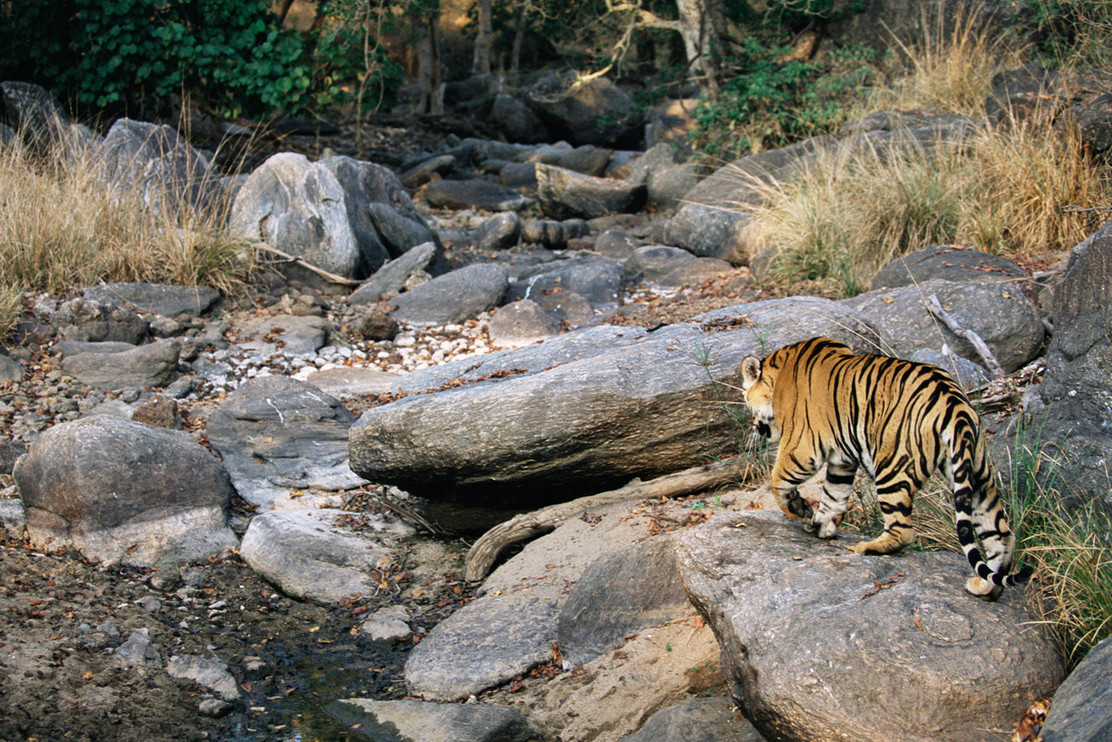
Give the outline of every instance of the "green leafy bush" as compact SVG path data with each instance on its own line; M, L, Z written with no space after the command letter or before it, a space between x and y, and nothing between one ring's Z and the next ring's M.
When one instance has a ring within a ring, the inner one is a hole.
M33 0L23 4L0 3L0 23L9 38L26 39L26 44L7 46L0 54L0 77L37 82L82 105L96 108L139 109L151 98L163 98L171 94L186 94L227 116L302 109L312 101L312 64L303 38L294 32L280 30L263 0L72 0L56 3L45 0Z
M704 101L695 111L696 123L693 139L697 148L711 156L730 157L767 148L782 146L829 130L846 120L849 114L849 104L861 95L872 81L874 73L869 64L873 53L867 49L852 48L835 52L819 63L790 59L791 49L766 45L751 35L743 41L741 53L730 61L730 67L737 71L730 74L717 101Z

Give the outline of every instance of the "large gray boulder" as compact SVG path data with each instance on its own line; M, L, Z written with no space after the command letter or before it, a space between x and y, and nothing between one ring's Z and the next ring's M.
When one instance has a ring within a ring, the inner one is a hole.
M338 509L323 508L312 510L281 510L264 513L253 518L240 547L240 555L251 568L290 596L326 605L336 605L357 595L369 596L375 594L397 560L396 549L398 540L413 534L412 528L385 520L382 516L368 515L353 521L352 513Z
M672 538L667 535L646 540L603 556L593 562L576 582L561 610L558 626L558 640L565 670L585 664L606 652L621 646L628 635L692 614L694 610L687 599L676 565L675 548Z
M1049 697L1063 677L1063 668L1052 638L1029 611L1023 589L1010 590L996 603L978 601L963 590L969 567L962 556L950 553L911 552L900 556L860 557L848 549L855 539L842 536L832 542L816 539L775 512L716 516L682 535L678 551L679 568L690 599L713 627L722 648L723 675L734 698L757 729L768 738L812 742L831 740L950 740L957 742L998 739L994 729L1010 729L1033 701Z
M740 383L740 362L747 354L761 355L781 345L823 334L863 349L874 332L850 309L827 300L798 298L731 307L652 332L635 331L638 341L594 356L534 372L518 373L492 383L475 384L407 398L367 411L350 432L351 469L369 480L394 484L414 494L440 499L463 498L474 504L508 503L517 506L560 499L619 486L635 476L652 476L695 466L707 455L736 450L736 429L719 401ZM539 351L528 348L500 357L511 364L516 352L535 354Z
M1045 329L1038 311L1020 287L983 282L955 282L936 279L892 289L878 289L841 302L860 312L879 332L886 351L898 357L910 359L920 349L941 350L945 343L957 354L978 363L984 363L975 347L967 340L956 335L928 310L928 299L933 295L963 329L976 332L987 345L1005 372L1015 371L1033 360L1043 348Z
M1038 431L1042 442L1053 441L1064 462L1057 474L1068 477L1070 501L1075 504L1095 500L1112 512L1112 480L1109 475L1108 461L1112 454L1112 431L1107 423L1112 417L1112 395L1109 382L1112 376L1112 227L1111 221L1073 250L1066 273L1054 290L1055 334L1049 348L1044 382L1027 391L1024 399L1027 413L1032 417L1027 429Z
M200 560L236 546L238 540L227 526L224 509L234 491L224 465L185 433L147 426L112 416L100 415L63 423L45 431L33 442L26 457L16 466L14 474L26 511L26 527L33 543L40 548L74 547L90 560L144 566Z
M1042 730L1043 742L1098 742L1112 738L1112 685L1107 682L1112 669L1112 639L1105 639L1092 649L1056 691Z
M243 384L214 410L207 421L207 435L212 446L220 453L241 497L265 510L290 505L293 497L306 507L305 499L312 499L308 491L331 493L359 486L365 482L349 470L347 458L347 435L354 418L337 400L312 386L288 377L267 376L253 379Z
M209 286L179 286L136 282L100 284L86 288L84 292L85 299L111 306L131 308L138 312L153 313L173 319L184 317L189 318L203 315L220 300L220 292Z
M435 237L416 208L397 176L386 167L344 156L335 156L320 160L319 165L328 169L334 174L345 195L344 206L357 243L361 262L356 275L368 275L389 260L424 242L435 241Z
M311 163L303 154L279 153L271 157L253 172L237 193L230 215L230 226L235 233L250 241L263 241L286 253L303 259L313 266L347 278L355 278L363 257L358 239L350 221L345 190L332 170L322 163ZM288 276L316 284L322 280L318 275L292 263L282 263L281 268Z
M90 386L106 389L119 389L144 386L166 386L178 377L178 364L180 353L180 342L176 339L164 339L146 345L134 346L113 342L88 344L84 352L64 356L61 369L67 374ZM108 346L101 350L95 346Z
M38 85L15 81L2 81L0 85L0 113L4 113L7 121L30 144L41 152L51 151L64 143L71 125L71 119L64 109L48 90Z
M457 323L473 318L482 312L493 309L501 303L509 286L508 270L503 266L495 264L475 263L442 275L396 297L391 303L392 313L395 318L413 324L446 324Z
M718 258L740 266L747 265L754 255L755 245L746 230L752 220L749 215L735 209L694 203L684 203L672 218L665 222L659 235L662 242L685 249L697 256Z
M491 597L468 604L452 615L452 620L439 623L410 653L406 662L405 679L410 693L431 700L457 700L501 684L552 658L556 631L557 600L526 593L511 593L503 596Z
M560 220L574 218L590 219L613 214L632 213L641 209L645 203L647 192L645 185L621 180L594 177L550 165L536 164L536 175L538 184L537 195L540 207L546 216Z
M122 191L137 193L150 210L176 215L192 211L202 213L215 206L224 193L221 178L202 154L193 148L171 127L122 118L114 122L101 145L101 156L105 164L104 177L109 185Z
M1014 282L1027 278L1026 272L1011 260L975 249L949 245L934 245L919 249L895 259L880 269L872 280L871 289L890 288L922 283L934 279L953 281L996 282Z
M628 95L605 77L596 78L584 83L574 71L546 75L526 91L524 98L526 104L539 118L553 138L566 140L574 145L622 146L640 138L639 119L631 113L633 105Z

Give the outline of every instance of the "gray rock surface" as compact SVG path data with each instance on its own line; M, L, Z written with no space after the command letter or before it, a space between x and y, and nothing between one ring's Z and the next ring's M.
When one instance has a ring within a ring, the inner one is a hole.
M63 357L62 370L67 374L90 386L106 389L119 389L144 386L166 386L178 376L178 364L181 346L177 339L165 339L126 350L108 349L106 353L93 350Z
M768 738L820 742L824 740L996 740L994 729L1010 729L1033 701L1050 696L1064 672L1052 639L1029 614L1023 589L1009 589L997 603L980 602L963 591L968 565L960 554L912 552L899 556L860 557L847 549L856 540L842 536L831 542L816 539L774 512L718 516L686 532L680 539L677 562L690 599L711 624L722 647L723 677L748 719Z
M652 716L637 733L623 738L622 742L764 742L764 738L738 712L732 699L720 697L705 697L685 700L663 709Z
M444 258L436 244L430 241L414 247L407 252L383 265L365 282L358 287L348 298L350 304L372 304L395 296L403 291L410 280L416 275L431 276L435 265Z
M346 195L343 187L331 169L321 163L313 163L301 154L281 153L272 156L253 172L237 193L230 215L230 226L235 233L250 241L264 241L288 254L299 257L317 268L348 278L355 278L362 256L359 242L349 219ZM294 264L281 264L285 274L314 285L323 283L319 276Z
M192 655L173 655L166 666L166 671L171 677L193 681L199 685L214 692L225 701L234 701L240 698L240 689L235 679L229 671L226 664L215 656L207 657Z
M135 283L113 283L91 286L84 290L84 297L89 300L112 306L127 306L139 312L153 313L172 319L184 317L195 317L205 314L220 300L220 294L216 289L206 286L177 286L137 282Z
M354 418L338 401L317 388L288 377L267 376L249 380L227 397L211 414L207 423L207 435L212 446L219 451L241 497L265 510L289 505L291 497L312 499L311 492L326 494L359 486L365 482L349 469L347 461L347 436Z
M344 206L358 246L361 262L357 275L367 275L392 258L400 255L413 246L432 238L432 234L396 175L386 167L344 156L335 156L321 160L319 165L329 169L335 176L345 195Z
M122 118L116 120L109 129L101 145L100 154L105 163L104 176L110 186L124 191L136 192L149 209L175 214L191 211L202 212L215 207L224 194L220 176L201 153L195 149L171 127Z
M66 302L61 305L53 317L53 321L67 340L94 342L120 342L138 345L146 339L149 333L149 323L130 308L119 305L119 302L103 302L96 299L79 297Z
M975 249L944 245L935 245L920 249L894 260L883 267L874 277L871 284L871 290L918 284L934 279L953 281L971 281L983 283L1004 282L1027 278L1026 272L1011 260ZM1021 285L1016 284L1017 291Z
M734 427L718 401L723 390L739 384L741 358L819 334L829 334L859 348L872 331L848 308L821 299L794 299L742 305L703 315L695 321L644 334L640 341L535 373L512 375L493 384L472 385L403 399L366 411L350 432L351 469L372 481L394 484L414 494L440 499L462 498L474 503L511 503L518 507L622 485L632 477L657 475L693 466L705 456L736 448ZM512 364L512 355L500 359Z
M635 249L631 257L625 261L624 270L627 276L641 276L647 280L658 281L673 270L683 265L694 262L697 258L690 251L677 247L657 245L647 245Z
M505 267L494 264L475 263L438 277L398 296L391 303L393 316L399 320L414 324L447 324L461 322L493 308L500 304L509 286L508 272Z
M470 603L436 626L410 653L405 665L405 679L411 694L422 696L427 700L456 700L504 683L553 657L553 643L556 639L557 600L523 593L511 593Z
M934 294L948 313L957 320L963 329L976 332L988 346L1005 372L1015 371L1030 362L1042 349L1046 332L1038 311L1020 288L1004 284L930 280L917 285L871 291L841 302L860 312L880 333L885 351L902 358L910 358L920 349L940 350L945 343L959 356L981 363L981 359L972 344L952 332L927 310L927 299Z
M461 209L478 209L488 211L515 211L525 207L528 201L516 191L494 182L475 179L469 180L439 180L431 182L425 188L424 195L429 204L436 208Z
M548 262L523 271L512 281L506 296L507 300L531 299L536 300L545 295L567 291L574 292L585 298L598 310L614 309L620 303L623 284L622 265L613 259L592 256L587 257L576 257Z
M409 700L393 701L379 701L367 699L341 699L329 705L327 710L350 727L358 726L361 734L382 742L527 742L538 738L523 714L515 710L487 704L444 704Z
M559 323L534 301L526 299L502 306L494 312L488 324L488 332L493 346L500 348L509 348L532 344L559 333Z
M753 254L753 244L746 234L746 229L752 218L741 212L695 203L684 203L674 216L665 223L660 236L663 242L686 249L697 256L718 258L736 265L747 265Z
M185 433L147 426L111 416L94 416L54 426L44 432L33 442L26 457L16 466L14 474L26 511L26 527L33 543L54 548L72 546L91 560L145 566L202 559L235 546L238 540L227 526L224 510L234 490L223 464Z
M240 547L240 555L249 566L289 596L331 606L357 595L369 596L376 592L379 584L397 558L391 543L413 534L412 529L379 517L359 520L359 529L353 528L352 514L338 509L323 508L314 510L283 510L264 513L253 518Z
M0 102L7 115L8 120L31 145L42 151L52 149L64 143L70 129L71 121L65 110L49 91L38 85L16 81L2 81L0 85Z
M645 203L647 192L646 185L594 177L550 165L537 164L536 173L538 184L537 195L540 207L546 216L558 220L576 218L590 219L611 214L632 213L638 211Z
M289 357L299 357L312 358L316 356L316 352L328 342L331 331L331 324L323 317L312 315L273 314L252 318L240 325L238 347L243 350L265 355L283 355Z
M1112 223L1108 223L1073 250L1066 273L1054 290L1055 334L1047 353L1047 369L1042 383L1028 390L1024 397L1026 410L1031 416L1029 430L1039 431L1040 442L1053 441L1064 465L1055 475L1066 475L1069 485L1067 494L1074 505L1094 500L1102 503L1106 511L1112 512L1112 478L1108 461L1112 456L1112 435L1108 422L1112 417L1112 318Z
M566 140L574 145L610 146L620 140L640 134L638 118L631 113L634 107L629 95L607 78L601 77L585 81L575 71L547 74L525 92L524 100L545 125L552 138Z
M1112 686L1108 682L1109 674L1112 670L1112 639L1106 639L1094 646L1056 691L1042 730L1043 742L1099 742L1112 738Z
M23 377L23 367L19 362L4 354L0 353L0 383L11 382L17 381Z
M607 554L594 561L576 582L561 610L558 626L558 640L566 670L589 662L607 651L620 647L629 635L691 614L694 610L688 601L676 565L675 549L671 536L660 536Z

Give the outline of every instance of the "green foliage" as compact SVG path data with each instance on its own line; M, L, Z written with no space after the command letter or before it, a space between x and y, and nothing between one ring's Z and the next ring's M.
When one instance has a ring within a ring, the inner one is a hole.
M766 46L754 36L744 38L741 52L729 62L735 72L729 74L718 101L702 101L695 113L696 128L692 135L695 146L708 155L727 158L762 149L782 146L832 129L848 117L848 104L859 97L872 81L871 50L853 48L836 52L821 62L808 62L791 59L789 48Z
M32 0L26 4L0 3L0 26L8 37L26 39L26 44L8 45L0 51L0 77L38 82L85 107L133 110L173 94L182 94L226 116L262 115L278 111L291 112L337 101L345 91L337 82L346 74L356 78L363 69L361 45L330 28L312 50L302 35L281 29L264 0L74 0L56 3L48 0ZM391 82L398 76L395 69L387 70Z
M1050 62L1063 65L1106 69L1112 62L1112 4L1106 0L1012 0L1012 4L1020 11L1020 16L1029 17L1034 41L1038 52Z

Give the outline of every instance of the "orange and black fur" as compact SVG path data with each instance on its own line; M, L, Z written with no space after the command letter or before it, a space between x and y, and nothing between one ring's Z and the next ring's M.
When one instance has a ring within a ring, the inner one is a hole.
M780 445L770 484L782 510L791 518L807 520L806 528L822 538L833 538L847 508L855 475L860 467L874 478L885 529L877 538L855 545L858 554L887 554L898 550L915 540L911 521L912 497L938 469L953 490L958 538L976 576L966 580L968 592L994 601L1005 587L1027 578L1029 570L1010 575L1015 545L987 458L978 416L954 378L936 367L883 356L854 354L848 346L827 338L816 338L776 350L762 360L750 355L742 365L744 397L758 432ZM815 509L799 495L797 487L816 474L825 462L827 470L821 501ZM982 559L977 542L986 552Z

